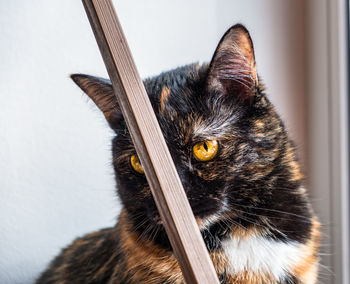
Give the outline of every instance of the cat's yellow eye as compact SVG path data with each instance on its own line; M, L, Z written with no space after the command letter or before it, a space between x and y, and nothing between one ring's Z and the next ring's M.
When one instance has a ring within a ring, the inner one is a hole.
M217 155L218 149L218 142L215 140L210 140L202 142L201 142L194 145L193 150L194 156L200 161L208 161L212 159Z
M137 155L132 155L130 159L130 163L131 163L133 169L137 172L141 174L144 174L144 171L139 159Z

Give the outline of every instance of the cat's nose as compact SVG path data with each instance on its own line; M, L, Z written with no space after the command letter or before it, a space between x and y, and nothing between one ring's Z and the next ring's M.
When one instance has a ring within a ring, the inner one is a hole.
M188 174L184 169L178 169L177 167L178 174L182 183L183 187L185 191L186 193L190 185Z
M192 172L193 172L193 168L191 163L192 162L187 160L187 157L183 157L181 154L177 153L172 153L172 157L184 189L186 193L190 190L192 182L191 179L193 179Z

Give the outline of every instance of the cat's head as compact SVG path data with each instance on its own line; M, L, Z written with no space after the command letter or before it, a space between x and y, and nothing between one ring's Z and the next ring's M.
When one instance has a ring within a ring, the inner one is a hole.
M241 25L236 25L228 30L219 43L210 63L200 66L195 64L181 67L144 81L145 86L194 213L200 225L204 227L227 216L232 219L242 217L249 208L271 206L271 202L280 202L284 206L283 200L291 197L285 192L276 195L275 188L279 186L294 188L300 184L302 178L296 162L294 152L286 135L283 124L263 92L263 88L258 81L253 45L248 31ZM155 223L159 223L159 216L128 131L109 80L78 74L71 77L89 96L103 112L109 124L116 134L113 143L113 162L119 195L128 213L136 219L148 218Z

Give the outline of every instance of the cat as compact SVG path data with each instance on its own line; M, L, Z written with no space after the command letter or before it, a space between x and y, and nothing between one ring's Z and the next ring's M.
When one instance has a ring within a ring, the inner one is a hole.
M144 80L144 84L155 112L199 227L221 283L237 283L268 284L297 283L316 284L319 259L320 225L310 205L303 183L303 178L292 141L288 137L285 127L265 93L263 84L257 74L253 44L248 31L242 24L236 24L223 35L209 64L192 64L162 73L158 76ZM38 284L47 283L149 283L185 283L180 268L174 256L127 128L109 80L81 74L74 74L70 77L98 106L116 135L112 142L113 162L118 193L123 206L116 227L100 230L77 239L57 256L37 281Z

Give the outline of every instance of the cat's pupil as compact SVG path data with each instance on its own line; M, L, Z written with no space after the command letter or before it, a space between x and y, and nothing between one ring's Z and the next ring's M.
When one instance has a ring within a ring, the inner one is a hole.
M203 145L205 150L208 151L208 147L206 142L205 141Z

